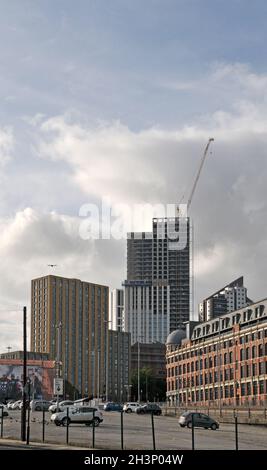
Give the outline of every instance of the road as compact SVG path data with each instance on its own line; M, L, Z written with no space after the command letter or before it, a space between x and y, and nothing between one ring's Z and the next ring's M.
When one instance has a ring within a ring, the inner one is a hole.
M181 428L178 424L178 419L174 417L162 416L154 417L156 450L190 450L192 445L192 431L186 428ZM153 449L151 415L137 415L133 413L123 415L124 420L124 449L147 450ZM215 431L202 429L195 429L195 450L235 450L235 432L233 424L221 424L220 429ZM103 412L104 421L95 431L95 447L101 449L121 449L121 440L120 413L114 412ZM238 425L239 450L267 450L267 426ZM69 443L81 447L92 448L92 429L82 425L71 425L69 429ZM50 413L46 413L45 442L64 445L66 441L66 427L56 427L50 420ZM4 418L4 438L20 439L20 411L10 411L10 417ZM42 413L34 412L31 416L31 424L30 440L37 442L42 440Z

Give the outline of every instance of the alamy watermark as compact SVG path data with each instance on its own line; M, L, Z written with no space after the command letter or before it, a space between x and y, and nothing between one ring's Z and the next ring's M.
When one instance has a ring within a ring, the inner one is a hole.
M80 207L79 216L84 219L80 222L79 231L79 235L83 240L102 239L108 240L112 238L116 240L126 239L127 236L139 240L141 236L146 239L151 239L152 236L162 240L168 238L170 242L169 249L176 250L183 250L187 245L188 220L187 211L187 204L181 204L177 205L173 204L135 204L131 205L124 203L116 204L112 204L105 197L100 205L89 203L84 204ZM136 226L144 227L146 222L153 219L154 221L153 232L136 232Z

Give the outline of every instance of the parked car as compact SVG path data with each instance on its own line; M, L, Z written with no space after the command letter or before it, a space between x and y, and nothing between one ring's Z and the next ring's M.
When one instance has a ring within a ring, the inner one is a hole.
M23 401L21 400L19 404L17 409L22 410L23 406ZM27 399L25 403L26 407L26 411L29 407L29 402Z
M7 404L7 409L11 409L12 406L15 402L15 400L9 400Z
M63 411L67 408L73 406L74 402L72 401L67 400L59 402L59 411ZM52 414L53 413L57 412L57 403L50 405L49 410Z
M127 413L131 413L136 411L136 408L139 408L141 405L137 402L129 402L125 404L124 403L123 410L123 411Z
M162 411L158 404L154 403L149 403L147 404L146 404L136 408L136 413L139 414L143 414L152 413L156 415L161 415L162 413Z
M100 410L96 407L91 407L83 406L79 407L75 406L69 407L69 416L67 416L67 410L57 413L52 414L51 421L55 423L55 425L60 426L67 426L68 422L69 424L74 423L84 424L88 426L92 425L97 426L103 421L103 416Z
M205 414L201 413L187 411L182 414L179 419L179 423L181 427L183 427L187 426L188 428L192 428L192 422L194 422L194 426L197 427L202 427L206 429L210 429L215 430L219 428L219 423L209 416Z
M51 406L51 402L46 400L32 400L30 403L30 407L32 411L48 411L49 407Z
M0 419L2 415L2 411L3 413L3 417L5 417L9 415L7 408L7 407L4 403L0 403Z
M15 401L11 406L10 409L15 410L19 410L20 403L22 403L22 400L17 400L19 401Z
M122 411L123 409L123 405L119 403L111 402L109 402L104 405L104 410L107 411Z

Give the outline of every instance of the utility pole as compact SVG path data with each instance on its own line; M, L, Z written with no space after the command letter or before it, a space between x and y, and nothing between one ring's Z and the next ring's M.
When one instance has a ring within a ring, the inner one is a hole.
M26 441L26 394L27 372L27 310L26 306L24 307L23 308L23 386L22 399L23 403L21 411L21 439L22 441Z

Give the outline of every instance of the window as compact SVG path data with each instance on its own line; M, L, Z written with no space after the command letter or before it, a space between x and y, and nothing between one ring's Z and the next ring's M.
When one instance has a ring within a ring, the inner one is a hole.
M253 346L252 349L252 358L255 358L256 356L256 346Z
M241 378L244 378L245 376L245 366L241 366Z
M257 364L253 364L252 367L252 375L255 376L257 375Z
M257 382L255 381L253 381L253 394L254 396L257 395L258 391Z
M251 395L251 384L249 381L247 384L247 395Z
M263 356L263 346L261 343L258 347L258 355L259 357Z
M265 374L264 373L264 372L265 366L264 368L265 363L264 362L260 362L259 365L259 375Z
M241 361L245 359L245 350L242 348L240 351L240 359Z
M250 359L250 349L248 346L246 349L246 358L247 360Z
M233 361L233 354L232 350L229 354L229 363L232 363Z

